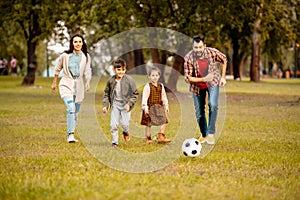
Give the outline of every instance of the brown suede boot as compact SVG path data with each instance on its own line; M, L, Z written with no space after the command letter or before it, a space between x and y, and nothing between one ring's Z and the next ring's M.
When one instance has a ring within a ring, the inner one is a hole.
M160 143L166 143L171 142L171 140L166 138L165 135L166 134L160 133L159 132L157 141Z

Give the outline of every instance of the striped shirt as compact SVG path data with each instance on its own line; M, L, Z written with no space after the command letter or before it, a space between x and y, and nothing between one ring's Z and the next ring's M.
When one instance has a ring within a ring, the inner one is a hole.
M225 55L216 49L210 47L206 47L204 51L204 58L207 59L208 63L208 74L212 73L213 77L212 81L208 82L209 86L213 87L219 84L220 78L220 73L218 67L218 63L223 63L221 64L227 63L227 59ZM193 50L189 51L184 58L185 62L184 63L184 74L185 80L188 84L189 83L188 78L191 77L196 77L200 78L201 76L199 72L199 67L197 59ZM199 83L190 83L190 91L197 95L201 94L199 93L201 88Z

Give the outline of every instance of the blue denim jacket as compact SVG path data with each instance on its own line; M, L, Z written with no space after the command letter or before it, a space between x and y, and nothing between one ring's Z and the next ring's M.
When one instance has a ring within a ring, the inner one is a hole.
M121 97L125 104L127 104L130 106L130 110L132 110L133 107L137 100L138 96L138 91L136 87L136 85L133 78L126 74L122 77L122 78L120 82L121 88ZM114 99L113 98L114 91L116 84L116 76L114 75L107 81L106 86L104 91L103 102L103 107L109 108L108 107L110 104L111 106Z

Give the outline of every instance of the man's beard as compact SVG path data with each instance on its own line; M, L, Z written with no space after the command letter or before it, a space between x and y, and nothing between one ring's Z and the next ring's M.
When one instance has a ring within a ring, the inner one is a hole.
M203 56L204 52L205 51L198 51L196 52L195 50L194 55L196 59L197 57L197 59Z

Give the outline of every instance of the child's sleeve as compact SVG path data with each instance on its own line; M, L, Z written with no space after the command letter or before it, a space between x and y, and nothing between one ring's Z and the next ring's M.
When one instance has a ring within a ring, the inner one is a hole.
M142 110L147 110L149 109L147 103L148 99L150 95L150 88L148 82L144 87L142 97Z
M106 84L105 91L104 89L103 101L102 99L103 103L103 107L104 107L108 108L109 104L110 89L110 79L109 79Z
M163 83L162 86L162 101L165 108L168 109L168 101L165 89Z

